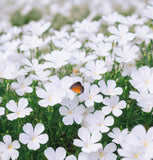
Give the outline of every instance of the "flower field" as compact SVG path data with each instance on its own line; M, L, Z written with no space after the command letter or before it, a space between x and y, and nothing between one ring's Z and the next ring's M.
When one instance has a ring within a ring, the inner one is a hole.
M141 0L50 0L13 0L1 0L0 3L0 160L74 160L153 160L153 47L153 1Z

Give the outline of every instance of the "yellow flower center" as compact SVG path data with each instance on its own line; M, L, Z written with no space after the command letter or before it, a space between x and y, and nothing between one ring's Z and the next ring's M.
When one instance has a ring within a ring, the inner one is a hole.
M112 109L115 109L116 107L117 106L113 106Z
M20 115L20 112L18 110L17 115Z
M132 67L134 65L131 63L130 62L129 67Z
M140 155L136 154L135 153L134 158L138 158L139 156Z
M148 84L149 84L149 80L146 80L145 83Z
M52 99L52 94L50 94L49 97L49 101L53 100Z
M89 148L89 144L86 144L86 147Z
M100 153L100 158L102 158L104 156L105 152L101 152L103 153Z
M13 149L13 148L12 144L8 146L9 151L11 149Z
M33 136L31 139L33 142L37 136Z
M75 68L73 68L73 73L77 74L78 72L79 74L79 70Z
M72 114L72 112L70 111L68 111L68 114Z
M97 75L97 71L95 69L94 74Z
M99 124L99 127L102 127L103 125L103 123Z
M144 141L144 146L147 147L148 145L147 141Z
M24 88L25 86L25 84L22 84L21 87Z
M89 94L89 100L93 99L92 98L91 94L90 96Z

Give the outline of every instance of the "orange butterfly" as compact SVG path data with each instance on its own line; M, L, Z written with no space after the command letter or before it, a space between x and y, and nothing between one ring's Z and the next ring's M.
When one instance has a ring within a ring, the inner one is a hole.
M77 82L73 84L70 88L70 89L76 93L80 93L79 94L84 92L84 88L81 84L80 82Z

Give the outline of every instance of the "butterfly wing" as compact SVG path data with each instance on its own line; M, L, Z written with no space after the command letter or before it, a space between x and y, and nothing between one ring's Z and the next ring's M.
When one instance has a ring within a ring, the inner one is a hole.
M83 93L84 92L84 88L81 84L80 82L77 82L73 84L70 88L70 89L76 93Z

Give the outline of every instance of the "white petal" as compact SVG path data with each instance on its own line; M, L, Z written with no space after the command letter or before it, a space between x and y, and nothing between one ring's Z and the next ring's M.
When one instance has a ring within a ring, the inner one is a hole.
M112 110L113 115L117 117L119 117L122 113L123 112L119 109L116 109Z
M106 115L108 115L111 111L110 107L109 106L105 106L102 108L102 112Z
M66 152L64 148L62 147L58 147L56 150L56 159L59 160L63 160L65 157L66 156Z
M19 96L23 96L25 92L25 90L23 89L19 89L21 88L15 90L15 91Z
M24 133L20 133L19 137L19 141L24 144L30 143L29 142L31 139L32 138L28 135Z
M31 123L26 123L23 127L23 131L29 135L33 135L33 131L34 133L33 128L33 127Z
M40 100L39 99L38 104L43 107L47 107L49 105L47 100L43 99L45 100Z
M18 118L18 115L15 113L11 113L7 115L7 119L11 121L13 121L13 120Z
M13 82L12 84L11 82L11 86L13 89L17 89L21 87L20 86L17 82Z
M45 144L49 139L47 134L42 134L37 137L40 144Z
M52 147L48 147L44 152L45 155L48 160L54 160L55 158L55 152L53 148Z
M40 144L36 141L30 141L27 146L30 150L36 150L40 148Z
M17 150L13 149L10 151L10 153L12 160L14 160L18 158L19 154L19 152Z
M20 148L20 144L16 139L14 142L13 140L12 146L13 144L13 148L18 149Z
M75 156L74 155L71 155L67 156L65 160L77 160Z
M114 143L110 143L106 145L104 151L109 152L115 152L117 148L117 147Z
M89 141L90 137L90 133L88 129L83 127L81 127L78 131L78 135L80 138L81 139L86 142Z
M11 144L12 143L12 139L10 135L5 135L4 137L3 135L3 140L5 144Z
M47 93L46 92L44 89L40 88L39 87L36 91L37 96L41 98L46 98Z
M68 109L65 107L60 107L59 109L59 113L62 115L67 115L68 113Z
M33 92L33 88L31 87L26 87L25 90L26 93L32 93Z
M74 142L73 143L75 146L82 147L84 146L84 142L79 139L74 139Z
M7 109L13 112L16 112L17 110L17 106L14 100L10 100L6 105Z
M63 119L62 120L65 125L72 125L74 121L72 116L66 115L68 116L63 117Z
M112 126L114 123L114 118L111 116L107 116L109 117L106 117L104 121L104 125L108 126Z
M26 108L28 104L28 100L25 98L21 98L18 103L18 108L22 108L22 109Z
M45 129L43 124L41 123L37 123L39 124L36 124L34 131L34 135L36 135L36 136L42 133Z
M103 135L99 132L93 132L91 138L91 142L95 143L101 140L102 136Z

